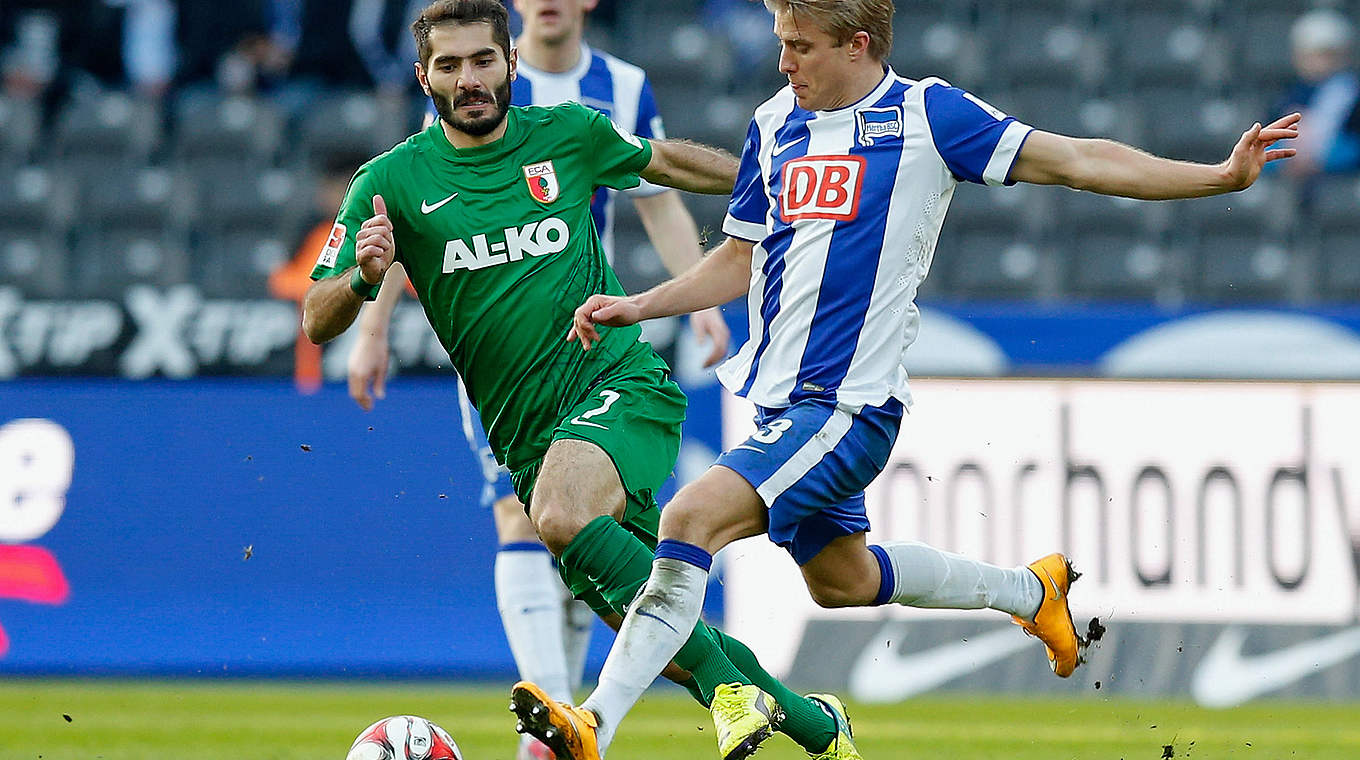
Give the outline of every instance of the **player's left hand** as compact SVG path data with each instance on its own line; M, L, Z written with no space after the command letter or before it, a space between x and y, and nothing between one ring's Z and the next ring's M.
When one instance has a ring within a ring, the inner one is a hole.
M641 320L641 309L628 297L594 294L574 312L572 325L566 337L566 342L579 341L586 352L601 339L595 325L624 326L635 324Z
M691 313L690 318L690 327L696 339L702 342L706 339L711 345L711 349L703 364L705 368L712 367L723 359L726 355L729 347L730 337L730 330L717 307Z
M1301 113L1293 113L1263 127L1259 122L1244 133L1228 158L1222 165L1228 186L1231 190L1241 190L1253 185L1266 163L1291 157L1296 154L1296 149L1270 149L1277 141L1298 138Z

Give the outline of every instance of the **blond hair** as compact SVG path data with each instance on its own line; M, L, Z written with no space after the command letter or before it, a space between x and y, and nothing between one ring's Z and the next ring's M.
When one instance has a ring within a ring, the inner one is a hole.
M765 6L773 12L788 11L796 16L806 14L823 31L833 38L837 46L845 44L859 31L865 31L869 37L868 55L879 62L885 60L891 51L893 31L892 24L894 5L892 0L764 0Z

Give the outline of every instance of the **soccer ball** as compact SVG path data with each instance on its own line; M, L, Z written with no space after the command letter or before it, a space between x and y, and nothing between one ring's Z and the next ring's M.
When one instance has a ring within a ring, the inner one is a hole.
M394 716L377 721L364 730L352 744L346 760L462 760L457 746L448 733L427 719L414 716Z

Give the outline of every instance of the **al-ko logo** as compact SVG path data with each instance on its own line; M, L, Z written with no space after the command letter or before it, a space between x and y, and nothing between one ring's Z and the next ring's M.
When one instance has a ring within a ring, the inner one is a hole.
M42 537L56 524L64 510L66 497L73 476L74 448L68 432L55 422L39 419L20 419L0 426L0 600L11 599L42 604L62 605L70 595L68 583L55 556L46 548L25 543ZM10 647L8 637L0 624L0 657L4 656Z

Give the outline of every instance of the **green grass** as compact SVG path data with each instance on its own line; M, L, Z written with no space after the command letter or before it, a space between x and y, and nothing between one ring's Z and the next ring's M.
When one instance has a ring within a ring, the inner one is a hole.
M342 760L352 738L367 724L386 715L411 713L429 717L450 731L468 760L511 760L513 752L512 720L505 707L508 689L429 684L303 683L162 681L151 682L0 679L0 760L146 760L152 758L282 760ZM1080 699L1040 699L932 697L889 706L850 705L865 760L898 758L1044 760L1082 758L1158 760L1168 744L1177 758L1214 758L1335 760L1360 758L1360 704L1264 702L1226 711L1209 711L1181 702L1110 699L1094 696ZM609 755L610 760L706 760L717 757L707 714L674 691L654 691L630 716ZM791 742L779 736L758 754L758 760L792 760L806 756Z

